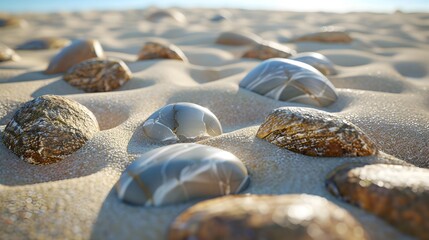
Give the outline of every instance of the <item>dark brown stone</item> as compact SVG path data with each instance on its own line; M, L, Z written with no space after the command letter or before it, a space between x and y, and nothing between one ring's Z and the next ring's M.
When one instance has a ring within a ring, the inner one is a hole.
M200 202L186 210L176 218L170 227L167 240L185 240L189 239L208 240L253 240L264 239L277 240L292 239L297 240L306 239L367 239L366 234L361 226L348 212L325 199L320 197L302 194L304 195L279 195L275 196L261 195L233 195Z
M417 167L381 164L365 165L348 164L335 170L327 179L327 186L331 193L374 214L388 222L403 232L413 235L420 239L429 239L429 170Z

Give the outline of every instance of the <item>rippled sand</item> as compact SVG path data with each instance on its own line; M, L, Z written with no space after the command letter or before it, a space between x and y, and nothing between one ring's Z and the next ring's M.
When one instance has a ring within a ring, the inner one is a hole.
M23 29L0 29L0 40L11 47L36 37L55 36L73 38L94 38L100 41L107 55L125 60L135 77L116 91L105 93L86 93L67 84L60 75L45 75L42 71L47 67L49 60L58 50L18 51L22 61L0 63L0 132L4 127L18 105L42 94L64 95L81 103L94 112L102 130L81 149L60 163L44 166L31 165L21 160L0 143L0 239L67 239L163 239L169 224L178 214L193 203L157 208L134 207L121 203L116 196L113 187L120 174L136 157L159 146L149 143L142 135L142 123L154 111L167 104L177 102L192 102L207 107L218 117L224 128L224 135L199 142L232 152L244 162L251 174L251 184L245 193L266 194L305 193L323 196L351 212L365 227L373 239L406 239L407 237L376 217L332 197L324 188L324 179L327 173L340 164L351 161L382 162L398 161L394 157L421 167L429 167L429 24L429 14L386 14L356 13L346 14L249 11L240 10L180 9L188 19L187 23L177 23L170 21L155 23L144 20L149 10L117 12L98 12L35 14L22 15L30 24ZM239 58L247 48L214 44L215 40L222 31L238 29L253 32L265 39L280 42L300 52L316 51L325 55L334 62L339 74L328 77L338 89L339 97L337 103L323 109L351 121L364 130L384 153L374 157L352 158L313 158L288 151L255 137L258 127L272 109L282 106L305 106L286 102L279 102L239 88L238 83L259 61ZM189 59L189 63L172 60L155 60L135 62L139 50L145 41L155 38L165 39L181 48ZM291 43L293 37L317 30L324 25L338 25L349 31L354 40L351 44ZM229 12L230 20L216 23L209 20L214 14L224 11Z

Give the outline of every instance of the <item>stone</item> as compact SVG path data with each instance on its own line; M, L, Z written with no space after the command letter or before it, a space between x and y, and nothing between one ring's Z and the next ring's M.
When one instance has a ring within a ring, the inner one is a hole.
M334 26L326 26L321 28L323 29L319 32L310 33L299 37L293 40L296 42L312 42L333 43L349 43L353 41L353 40L350 35L341 28Z
M120 87L132 78L132 74L127 65L122 60L93 58L79 63L70 68L63 78L67 82L71 85L88 92L107 92L116 89Z
M303 52L305 53L300 53L291 57L290 59L293 60L305 63L315 68L319 71L325 76L330 75L334 75L338 73L335 69L334 65L328 58L323 55L319 53L313 52Z
M160 22L164 20L171 20L175 21L179 23L183 23L187 21L186 17L184 14L177 10L173 9L165 9L161 10L157 10L149 14L146 19L152 22Z
M153 141L164 143L189 142L201 140L213 136L217 136L222 134L222 128L220 123L216 116L208 109L199 105L192 103L181 102L179 103L169 104L161 108L148 117L148 119L144 122L143 127L144 135Z
M288 58L296 54L296 51L284 45L274 42L265 42L258 44L254 45L251 49L247 51L243 54L242 58L253 58L257 59L264 60L272 58Z
M402 231L421 239L429 239L429 170L412 166L406 166L382 164L363 165L355 164L348 164L339 167L328 176L326 184L330 192L348 202L376 215Z
M122 201L133 205L156 206L162 206L172 204L178 204L195 199L208 198L237 193L246 188L249 182L249 178L246 167L237 157L230 153L220 149L204 145L189 143L181 143L154 149L144 154L127 167L116 184L116 188L118 196Z
M337 91L331 82L322 74L316 69L307 64L293 60L278 58L273 58L264 61L250 71L239 83L241 87L256 93L276 100L296 102L300 103L313 105L319 107L327 106L335 102L337 98Z
M222 32L216 40L217 45L218 44L235 46L252 45L257 44L263 40L260 37L253 33L240 31L225 31L227 32Z
M95 58L103 58L104 54L103 50L100 44L97 40L76 40L71 44L64 48L57 54L52 58L45 72L46 74L50 74L61 73L65 72L71 67L76 64L88 59Z
M298 153L310 156L327 157L350 157L369 156L377 153L377 148L370 138L359 128L350 122L323 111L309 108L289 107L282 107L276 109L270 113L258 130L257 137L268 141L282 148Z
M221 22L229 19L228 18L225 14L219 14L221 13L213 15L210 19L210 21L215 22Z
M79 103L61 96L49 95L43 95L23 104L15 113L5 128L3 136L3 141L6 147L11 150L22 159L33 164L48 164L60 161L80 148L99 131L99 128L97 120L91 111Z
M142 49L140 51L138 55L138 61L141 60L164 59L171 59L180 60L186 62L188 61L188 59L180 48L173 44L165 43L157 41L149 41L151 42L146 42Z
M361 240L368 239L367 234L359 223L353 216L343 209L321 197L303 194L290 194L288 195L233 195L200 202L186 210L177 217L171 225L168 234L167 240L181 240L194 239L215 240L219 239L232 240L238 239L255 240L263 239L276 240L292 239L297 240L320 239L357 239Z
M21 44L16 47L17 50L36 50L53 49L57 49L65 47L71 43L72 42L68 39L64 38L50 37L46 37L42 38L30 40Z
M11 61L17 61L20 59L19 55L17 55L15 51L5 45L1 43L0 44L0 62Z
M28 25L28 24L25 20L14 16L8 15L0 15L0 27L24 27Z

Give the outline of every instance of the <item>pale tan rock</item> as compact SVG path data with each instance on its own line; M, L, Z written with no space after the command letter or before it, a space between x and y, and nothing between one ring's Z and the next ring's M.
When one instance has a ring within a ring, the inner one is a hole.
M236 31L228 31L226 32L222 32L219 36L216 41L217 44L228 45L236 46L247 45L257 44L261 42L262 40L260 37L255 34L248 32Z
M104 56L103 50L99 42L96 40L89 39L91 40L76 40L70 45L64 48L56 55L52 58L48 67L45 72L47 74L52 74L66 72L69 68L78 63L88 59L95 58L100 58Z
M296 54L296 51L284 45L278 43L272 42L267 42L269 41L258 44L254 45L254 46L243 54L242 58L253 58L257 59L264 60L271 58L288 58Z
M164 59L173 59L180 60L186 62L188 61L188 59L180 48L173 44L166 43L159 41L151 41L146 43L140 51L138 55L138 60Z

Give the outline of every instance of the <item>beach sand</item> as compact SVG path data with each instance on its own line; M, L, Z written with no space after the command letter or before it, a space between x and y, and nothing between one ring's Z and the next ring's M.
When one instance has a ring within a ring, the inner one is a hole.
M225 134L199 142L231 152L243 161L249 171L252 183L243 193L266 194L306 193L324 197L348 211L362 224L372 239L410 239L376 216L335 198L326 190L324 184L325 176L337 166L347 162L375 162L408 163L421 167L429 167L429 14L325 13L307 13L221 9L179 9L187 18L187 22L164 21L155 23L144 19L154 9L121 11L95 11L71 13L21 14L29 22L27 27L0 29L0 41L12 48L30 39L49 36L64 37L72 39L91 38L99 40L107 56L124 60L133 73L133 78L118 90L102 93L86 93L66 83L61 74L47 75L43 73L50 59L60 50L18 51L21 61L0 63L0 131L1 133L17 107L22 103L45 94L62 95L81 103L94 112L102 130L82 148L62 161L51 165L39 166L25 163L0 143L0 239L163 239L170 224L177 215L197 201L162 207L136 207L122 203L116 196L114 185L125 167L142 154L160 146L146 140L142 132L142 124L149 115L166 104L178 102L193 102L208 108L220 119ZM258 127L273 109L284 106L313 107L307 105L277 101L240 88L239 81L261 61L239 58L248 47L214 44L220 33L227 30L252 32L264 39L279 42L299 52L315 51L323 54L335 64L338 74L328 77L337 88L340 97L335 103L322 109L353 122L371 137L381 151L377 156L354 158L329 158L304 156L278 147L255 137ZM134 61L144 42L152 39L164 39L178 46L189 59L189 63L173 60ZM327 25L341 26L350 33L354 41L348 44L331 43L291 42L294 37L316 31ZM211 23L210 18L219 12L229 16L229 20Z

